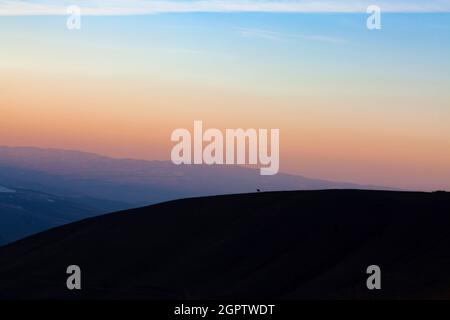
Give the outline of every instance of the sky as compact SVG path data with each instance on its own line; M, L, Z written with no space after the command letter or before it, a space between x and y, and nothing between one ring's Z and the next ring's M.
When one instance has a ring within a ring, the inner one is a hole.
M421 190L450 189L450 1L312 1L28 1L0 1L0 145L51 147L89 151L117 157L169 160L172 146L169 135L177 128L191 129L194 120L202 120L205 128L280 128L280 171L318 178ZM366 7L371 4L380 5L382 30L368 30ZM67 5L80 5L81 13L81 30L67 30Z

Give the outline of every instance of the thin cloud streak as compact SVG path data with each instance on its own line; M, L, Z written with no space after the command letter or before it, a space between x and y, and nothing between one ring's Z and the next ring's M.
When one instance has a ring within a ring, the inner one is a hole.
M43 15L66 15L68 5L76 5L80 7L83 15L135 15L165 13L222 12L226 13L239 12L295 13L318 13L323 12L350 13L365 12L368 6L374 4L380 6L384 12L424 13L431 12L450 12L450 0L430 0L426 1L412 0L300 0L220 0L144 0L140 1L134 0L95 0L91 1L81 0L66 1L40 0L35 1L27 0L0 0L0 16Z
M344 40L339 38L321 35L298 35L297 37L305 40L312 41L326 42L331 43L336 43L334 44L340 43L344 43L348 42Z
M280 38L280 33L272 31L250 28L238 28L238 32L241 36L246 37L252 37L257 38L268 39L272 40Z
M281 40L285 39L296 40L302 40L322 42L335 43L335 44L340 43L347 43L343 39L330 36L311 34L313 35L301 34L296 34L282 33L274 31L261 29L247 28L237 28L238 33L243 37L256 38L271 40Z

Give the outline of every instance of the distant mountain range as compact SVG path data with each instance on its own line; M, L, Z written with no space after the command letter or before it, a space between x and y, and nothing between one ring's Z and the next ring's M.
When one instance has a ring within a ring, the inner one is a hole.
M85 152L27 147L0 147L0 237L9 242L42 230L89 216L171 200L190 197L254 192L257 188L266 191L328 189L381 189L381 187L365 186L354 184L311 179L299 176L280 174L273 176L260 176L259 170L234 166L211 166L203 165L177 166L168 161L152 161L125 159L116 159Z
M22 189L10 189L0 186L0 245L13 241L43 230L72 222L103 213L113 211L120 207L120 203L104 200L92 199L87 197L75 199L70 199L63 197L35 191ZM126 207L124 204L122 208Z
M111 158L90 153L53 149L44 149L25 147L0 147L0 185L11 186L42 191L71 197L80 195L129 203L135 205L144 205L174 199L196 196L255 192L257 188L266 191L333 189L387 189L380 187L312 179L294 175L282 174L271 176L260 176L259 170L235 166L203 165L185 165L177 166L168 161L152 161Z
M450 289L450 193L441 192L429 193L349 190L326 190L320 191L275 192L234 195L178 200L88 219L54 229L0 248L0 299L73 299L250 299L447 299ZM82 273L82 291L69 291L66 287L66 267L74 264L80 266ZM369 276L366 271L371 264L381 268L381 290L367 290L366 281Z

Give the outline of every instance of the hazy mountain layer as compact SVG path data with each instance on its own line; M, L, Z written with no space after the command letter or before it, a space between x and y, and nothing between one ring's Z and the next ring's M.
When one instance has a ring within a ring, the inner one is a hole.
M103 213L114 211L128 206L117 202L86 198L67 198L30 190L18 189L8 189L8 192L0 192L0 245L54 227Z
M185 165L177 166L167 161L152 161L121 159L115 159L83 152L49 149L0 147L0 181L2 185L26 188L67 196L86 196L143 205L174 199L196 196L255 192L257 188L263 191L302 190L341 188L380 189L380 187L363 186L349 183L344 183L316 180L294 175L280 174L273 176L260 176L259 170L232 166L209 166Z

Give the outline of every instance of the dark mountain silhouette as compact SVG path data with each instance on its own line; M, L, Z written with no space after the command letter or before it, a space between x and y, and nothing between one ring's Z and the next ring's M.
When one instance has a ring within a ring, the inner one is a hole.
M0 298L94 298L199 299L236 298L278 298L282 299L325 298L448 298L450 291L450 194L443 192L429 193L344 190L267 192L179 200L87 219L42 233L0 248ZM75 264L82 268L82 291L68 291L65 286L67 266ZM379 265L382 272L382 290L370 291L366 288L366 268L370 265Z

